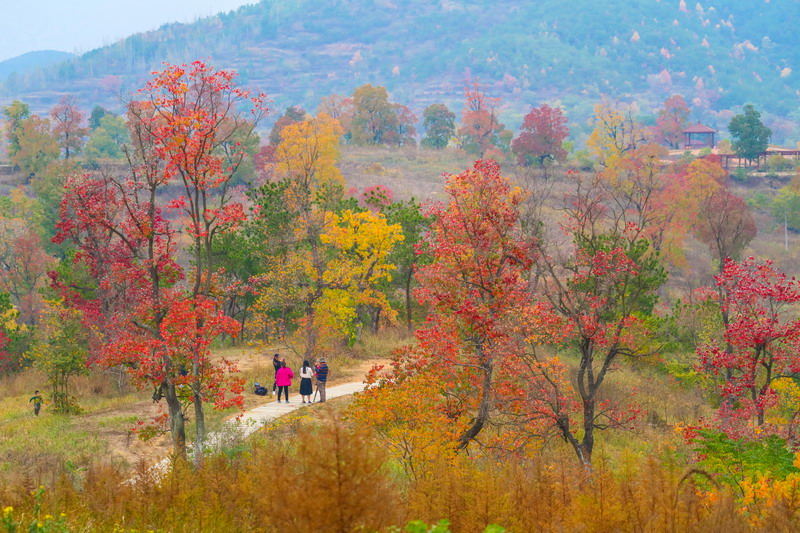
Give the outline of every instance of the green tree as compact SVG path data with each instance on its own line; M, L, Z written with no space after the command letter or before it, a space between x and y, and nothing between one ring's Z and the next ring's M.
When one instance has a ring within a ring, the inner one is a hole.
M96 162L103 159L121 159L123 156L123 146L130 143L130 137L125 120L121 117L111 114L106 114L99 119L99 125L93 129L84 148L84 154L90 162Z
M68 160L53 160L43 169L32 177L30 181L31 188L40 204L43 214L41 222L45 245L45 250L49 253L58 257L63 257L66 245L53 243L51 239L56 233L56 225L60 220L60 206L64 191L65 178L82 173L81 166L73 159Z
M89 123L89 127L92 131L96 129L101 126L101 121L104 117L109 116L114 116L114 114L109 111L101 106L97 105L91 111L88 123Z
M782 224L785 220L788 227L796 231L800 229L800 193L794 186L790 185L780 189L772 202L771 208L773 216Z
M451 111L443 104L432 104L425 109L423 113L423 127L426 134L422 141L422 145L436 149L441 149L446 147L455 133L455 114Z
M392 282L402 285L402 289L405 296L405 319L407 328L411 332L412 324L412 285L417 264L420 260L424 261L428 260L428 255L418 255L416 251L417 245L421 243L429 226L429 220L422 212L421 205L413 199L406 201L400 201L389 204L383 211L389 223L401 225L404 240L396 244L388 261L397 267L398 274Z
M772 134L771 130L762 123L760 119L760 113L750 104L746 104L743 109L743 114L737 115L732 118L729 124L728 129L732 137L732 147L736 154L750 161L757 158L760 154L766 150Z
M352 140L357 144L382 144L389 133L397 131L399 122L395 107L389 102L386 87L367 84L355 89L353 96L354 115L351 124Z
M6 136L8 143L8 153L9 157L13 157L18 152L20 147L19 142L19 129L22 121L26 119L30 116L30 110L28 105L18 100L14 100L7 106L2 108L2 112L7 122L6 129Z
M81 412L70 393L69 384L70 378L88 373L87 361L89 336L87 331L81 322L81 311L65 307L61 301L49 301L38 331L39 337L36 343L29 353L35 367L46 374L52 389L54 412L69 413Z

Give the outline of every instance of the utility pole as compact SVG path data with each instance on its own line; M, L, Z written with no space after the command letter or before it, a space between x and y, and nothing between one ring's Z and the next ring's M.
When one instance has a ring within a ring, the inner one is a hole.
M787 214L785 210L784 215L784 246L786 251L788 251L788 233Z

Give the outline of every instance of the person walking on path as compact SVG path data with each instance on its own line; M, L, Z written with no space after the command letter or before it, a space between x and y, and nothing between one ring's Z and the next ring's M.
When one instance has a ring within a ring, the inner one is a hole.
M43 402L43 398L38 390L36 390L34 396L30 398L29 403L33 402L34 412L35 416L38 416Z
M319 393L320 397L320 402L326 402L326 385L329 373L329 368L326 362L325 357L320 357L316 369L317 389Z
M286 403L289 403L289 398L288 394L291 381L294 376L293 371L287 367L285 361L281 361L281 367L276 374L276 382L278 390L278 403L281 403L281 393L284 392Z
M311 396L313 391L312 384L312 379L314 376L314 372L307 359L305 360L300 370L300 390L299 392L302 398L302 403L311 403Z
M279 354L275 353L273 357L273 361L272 361L275 373L275 377L273 382L272 393L274 397L277 385L277 374L281 366L281 358Z

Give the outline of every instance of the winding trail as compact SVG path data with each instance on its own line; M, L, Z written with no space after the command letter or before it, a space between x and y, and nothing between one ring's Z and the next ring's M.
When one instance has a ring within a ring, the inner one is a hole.
M242 416L237 419L232 419L226 422L226 428L219 432L209 433L207 439L212 448L220 439L220 434L226 433L226 429L234 428L240 437L247 437L269 422L298 409L309 406L309 404L303 404L300 395L295 394L289 403L280 403L273 401L254 408L244 412ZM326 388L326 400L351 395L364 390L365 386L364 382L352 382Z

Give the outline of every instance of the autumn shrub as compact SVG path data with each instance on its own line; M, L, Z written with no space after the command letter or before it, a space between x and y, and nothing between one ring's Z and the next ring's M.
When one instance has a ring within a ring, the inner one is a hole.
M496 524L515 532L566 531L697 531L744 531L750 529L743 512L735 512L736 502L726 488L706 490L695 483L695 475L673 464L663 464L657 457L633 461L613 472L602 457L590 472L577 465L570 458L557 456L548 461L539 458L498 461L440 458L435 474L415 482L409 490L408 513L415 518L431 521L447 515L453 531L481 531L489 524Z
M268 445L254 444L246 453L210 457L199 471L182 461L175 462L167 473L160 474L143 467L133 476L107 464L92 466L80 481L64 476L53 482L38 502L21 483L0 487L0 505L14 507L16 515L28 520L39 504L40 512L56 516L66 513L71 530L106 531L146 530L180 532L215 531L349 532L359 528L374 531L405 521L398 483L387 470L385 454L365 432L347 426L338 420L326 419L321 424L300 424L290 439L269 441Z
M301 424L293 431L264 434L267 444L254 442L250 449L239 454L211 456L200 471L183 462L175 463L168 472L159 475L143 467L133 476L109 465L94 465L79 482L65 474L40 491L31 481L0 485L0 508L7 508L0 525L26 526L37 520L37 531L188 531L321 532L375 531L424 533L577 531L686 532L795 531L800 524L800 474L793 472L780 479L759 474L739 481L742 491L735 491L711 469L685 463L679 454L659 451L646 457L622 454L613 467L609 457L598 452L591 471L576 463L567 449L556 449L531 456L499 455L490 450L470 455L441 454L429 461L427 470L412 479L388 468L387 458L370 434L329 418L324 423Z

